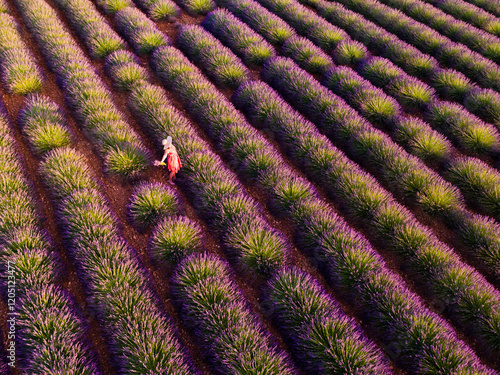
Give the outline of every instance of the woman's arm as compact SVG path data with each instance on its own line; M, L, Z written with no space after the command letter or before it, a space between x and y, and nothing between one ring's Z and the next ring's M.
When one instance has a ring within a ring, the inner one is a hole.
M167 157L168 153L168 152L169 151L165 150L164 154L161 160L162 164Z

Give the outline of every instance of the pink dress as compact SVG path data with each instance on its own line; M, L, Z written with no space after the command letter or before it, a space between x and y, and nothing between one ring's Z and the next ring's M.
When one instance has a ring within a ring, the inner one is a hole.
M182 166L180 159L176 151L170 151L167 155L167 164L169 172L172 172L177 173Z

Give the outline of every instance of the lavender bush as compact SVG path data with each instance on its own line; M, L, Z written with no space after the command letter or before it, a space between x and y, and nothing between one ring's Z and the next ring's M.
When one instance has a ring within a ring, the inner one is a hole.
M259 35L248 26L242 22L228 11L224 9L217 9L206 16L202 22L201 25L223 43L227 46L247 64L253 65L257 65L261 64L276 54L274 48Z
M281 51L283 55L291 58L301 67L311 73L324 74L333 64L332 58L330 57L318 47L309 40L303 37L297 36L291 36L283 45Z
M64 11L70 22L77 32L79 36L84 42L90 53L93 58L102 58L115 51L120 50L125 48L125 43L100 14L91 1L87 0L67 1L69 0L57 0L56 4Z
M294 29L284 21L255 1L253 0L218 0L217 4L230 10L233 14L251 27L265 38L270 43L275 46L281 45L289 38L295 34Z
M55 148L68 146L72 140L71 134L61 111L59 107L47 97L36 94L32 94L27 97L24 106L19 113L18 121L22 128L35 152L43 154Z
M500 217L500 173L483 162L475 158L463 158L455 160L447 172L452 182L461 188L465 195L474 202L477 202L482 210L493 216L498 220Z
M194 25L183 25L180 29L175 42L184 53L194 61L198 62L202 68L218 85L236 88L243 82L249 79L249 71L239 58L232 53L227 47L223 46L221 42L200 26Z
M187 12L193 15L204 15L210 12L216 7L216 3L212 0L181 0L180 4Z
M105 13L110 14L114 14L124 8L133 6L133 4L132 0L97 0L96 3L99 7L103 9Z
M182 216L180 217L166 217L160 221L154 230L150 240L149 249L151 255L156 261L174 265L201 249L202 233L200 226L186 217Z
M136 0L136 3L146 11L149 17L155 21L159 21L166 20L171 21L176 18L180 17L181 11L179 7L178 7L176 3L170 0Z
M138 8L127 7L115 13L115 22L118 31L124 35L124 36L134 49L137 54L142 55L150 53L160 46L165 46L171 44L168 36L161 32L153 21L152 21L143 13Z
M155 183L143 183L135 189L130 199L127 211L135 225L141 229L149 227L153 228L166 217L174 215L179 211L179 199L174 189L163 184L154 182Z
M42 86L42 74L26 44L22 41L19 26L13 17L5 13L0 13L0 71L2 76L2 80L9 92L20 95L25 95L35 92L40 91Z

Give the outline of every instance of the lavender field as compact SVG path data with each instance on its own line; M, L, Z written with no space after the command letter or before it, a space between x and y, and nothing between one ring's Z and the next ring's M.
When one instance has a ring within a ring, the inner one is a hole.
M0 0L0 363L0 374L270 375L369 374L500 375L500 0ZM162 141L170 135L183 163L174 185L170 185L168 168L154 165L163 155Z

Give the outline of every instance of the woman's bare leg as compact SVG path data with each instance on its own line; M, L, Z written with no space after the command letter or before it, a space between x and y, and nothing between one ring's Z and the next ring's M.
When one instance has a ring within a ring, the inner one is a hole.
M170 172L169 179L169 183L174 184L173 179L174 177L175 179L175 172Z

